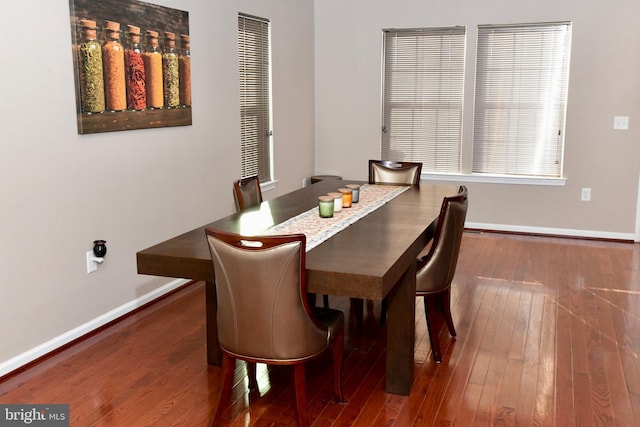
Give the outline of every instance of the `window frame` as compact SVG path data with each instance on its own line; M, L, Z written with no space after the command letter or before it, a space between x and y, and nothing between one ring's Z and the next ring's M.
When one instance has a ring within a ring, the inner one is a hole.
M258 174L262 186L268 186L274 182L272 85L271 21L268 19L238 12L237 40L238 44L238 70L240 113L241 153L241 178Z
M466 45L466 26L402 29L385 29L382 33L383 46L382 51L381 155L384 160L423 162L423 173L460 173L462 165L462 139ZM436 85L438 91L435 95L431 90Z
M568 94L569 65L571 53L571 22L552 22L546 23L496 25L479 25L477 39L473 133L472 174L477 176L500 177L507 179L525 179L544 182L558 180L564 184L563 174Z
M546 186L565 186L567 179L564 175L564 154L566 149L564 140L562 155L563 168L561 173L558 177L502 174L496 173L476 173L472 171L474 141L473 137L475 108L475 83L476 79L475 70L477 59L477 33L479 25L475 24L467 28L466 34L465 71L465 92L463 100L463 131L461 145L462 164L459 172L453 173L431 172L423 168L422 179L434 181L455 182L508 184ZM381 53L381 98L380 123L384 129L384 94L385 64L384 35L383 33ZM569 69L567 66L567 76L565 104L565 122L566 120L566 107L568 103L568 89ZM570 38L567 44L568 61L570 61L571 53L571 43ZM563 123L562 136L566 136L566 123ZM527 25L543 25L550 24L542 22ZM382 137L380 144L382 152ZM567 24L572 25L569 20Z

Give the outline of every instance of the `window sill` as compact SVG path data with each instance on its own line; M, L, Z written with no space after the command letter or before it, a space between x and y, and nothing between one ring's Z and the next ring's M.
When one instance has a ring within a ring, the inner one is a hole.
M275 189L277 186L278 181L277 180L273 180L271 181L265 182L260 184L261 191L263 192Z
M545 186L562 186L566 185L567 178L534 177L516 176L500 175L478 174L449 174L427 173L421 173L421 180L432 181L467 182L489 183L496 184L536 185Z

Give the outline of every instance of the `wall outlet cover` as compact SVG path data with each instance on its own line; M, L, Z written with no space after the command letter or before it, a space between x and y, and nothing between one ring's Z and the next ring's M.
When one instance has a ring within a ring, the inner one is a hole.
M614 130L628 130L629 128L629 117L627 116L615 116L614 119L614 124L613 126Z

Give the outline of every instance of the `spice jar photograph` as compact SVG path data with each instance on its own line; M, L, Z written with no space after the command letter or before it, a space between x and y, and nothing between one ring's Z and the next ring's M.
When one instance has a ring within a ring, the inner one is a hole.
M112 21L105 21L105 40L103 46L103 57L105 88L105 106L108 111L123 111L127 109L125 77L124 48L120 40L120 23Z
M97 26L95 20L82 19L80 22L81 42L78 47L78 68L80 92L80 108L83 113L88 114L102 113L105 109L103 69L102 48L97 39Z
M145 77L144 62L142 58L142 49L140 28L133 25L128 25L127 40L125 51L125 65L126 83L127 109L134 111L143 111L146 107L146 92Z

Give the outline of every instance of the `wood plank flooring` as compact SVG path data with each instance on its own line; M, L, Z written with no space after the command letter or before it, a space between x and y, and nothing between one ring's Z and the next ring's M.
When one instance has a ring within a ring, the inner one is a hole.
M439 336L443 352L443 362L437 366L432 359L421 299L416 299L416 327L414 385L409 397L385 393L385 333L378 321L379 304L367 303L365 310L365 330L359 348L354 348L354 321L349 319L343 377L345 404L337 404L332 400L331 365L329 356L311 363L308 369L309 410L314 427L339 426L640 426L640 246L635 244L485 233L465 233L452 295L452 312L459 337L450 341L445 327ZM195 283L25 370L0 380L0 403L69 403L72 426L206 426L216 408L220 389L220 368L206 366L203 283ZM226 412L226 426L296 426L289 368L258 366L259 392L248 393L244 365L238 363L231 404ZM331 305L348 312L349 300L331 297Z

